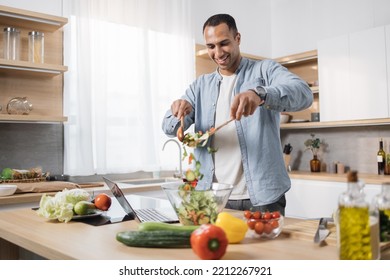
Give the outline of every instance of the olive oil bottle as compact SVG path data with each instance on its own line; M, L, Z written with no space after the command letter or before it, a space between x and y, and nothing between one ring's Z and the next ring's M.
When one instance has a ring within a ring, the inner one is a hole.
M370 214L370 209L369 204L365 199L363 191L364 184L358 181L357 171L349 171L348 176L347 191L339 196L337 221L338 223L338 235L339 258L343 260L364 260L379 259L379 245L378 220L376 216Z
M373 202L373 207L377 209L379 213L379 236L380 242L389 242L390 240L390 182L387 182L382 184L381 193L374 197Z

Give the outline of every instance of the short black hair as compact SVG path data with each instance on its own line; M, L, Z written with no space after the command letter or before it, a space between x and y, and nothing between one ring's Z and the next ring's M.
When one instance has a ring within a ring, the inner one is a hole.
M226 23L229 29L230 30L234 32L235 35L238 31L235 20L231 15L227 14L217 14L212 16L204 23L203 28L203 34L205 29L208 26L216 26L223 23Z

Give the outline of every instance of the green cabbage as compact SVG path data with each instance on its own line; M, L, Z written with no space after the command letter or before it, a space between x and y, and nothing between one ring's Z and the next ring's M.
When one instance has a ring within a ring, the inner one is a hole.
M66 222L70 221L73 217L74 213L73 209L75 204L80 201L89 201L91 195L86 191L82 189L71 189L73 190L64 189L64 190L55 194L55 196L49 196L45 194L42 195L39 205L39 209L37 210L37 214L42 217L49 219L57 219L61 222Z

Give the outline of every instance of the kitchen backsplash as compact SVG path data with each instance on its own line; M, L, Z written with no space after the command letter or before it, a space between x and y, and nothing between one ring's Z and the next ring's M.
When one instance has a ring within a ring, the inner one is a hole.
M7 167L18 169L27 169L40 166L44 172L49 172L52 174L63 174L63 124L47 124L19 123L15 124L11 123L0 123L0 169Z
M329 128L313 129L291 130L281 130L281 139L283 145L289 143L293 146L290 163L292 170L309 171L310 169L309 162L312 157L310 151L305 151L304 141L309 138L311 133L315 133L315 136L323 140L325 144L320 150L319 157L329 173L330 165L336 162L340 162L345 166L346 170L351 169L355 169L362 173L368 173L377 174L377 153L379 146L379 141L382 137L384 141L384 148L385 152L390 152L390 126L375 126L365 127L349 127Z

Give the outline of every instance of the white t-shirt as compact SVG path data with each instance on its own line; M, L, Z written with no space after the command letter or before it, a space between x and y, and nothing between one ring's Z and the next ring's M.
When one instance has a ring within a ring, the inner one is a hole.
M214 154L215 172L215 178L217 182L232 184L234 188L230 199L245 199L249 198L246 187L242 164L241 154L235 125L235 121L230 123L217 132L214 136L213 147L219 150ZM215 128L216 127L230 119L230 108L233 95L233 91L237 75L228 76L222 75L223 79L221 83L219 97L217 103Z

